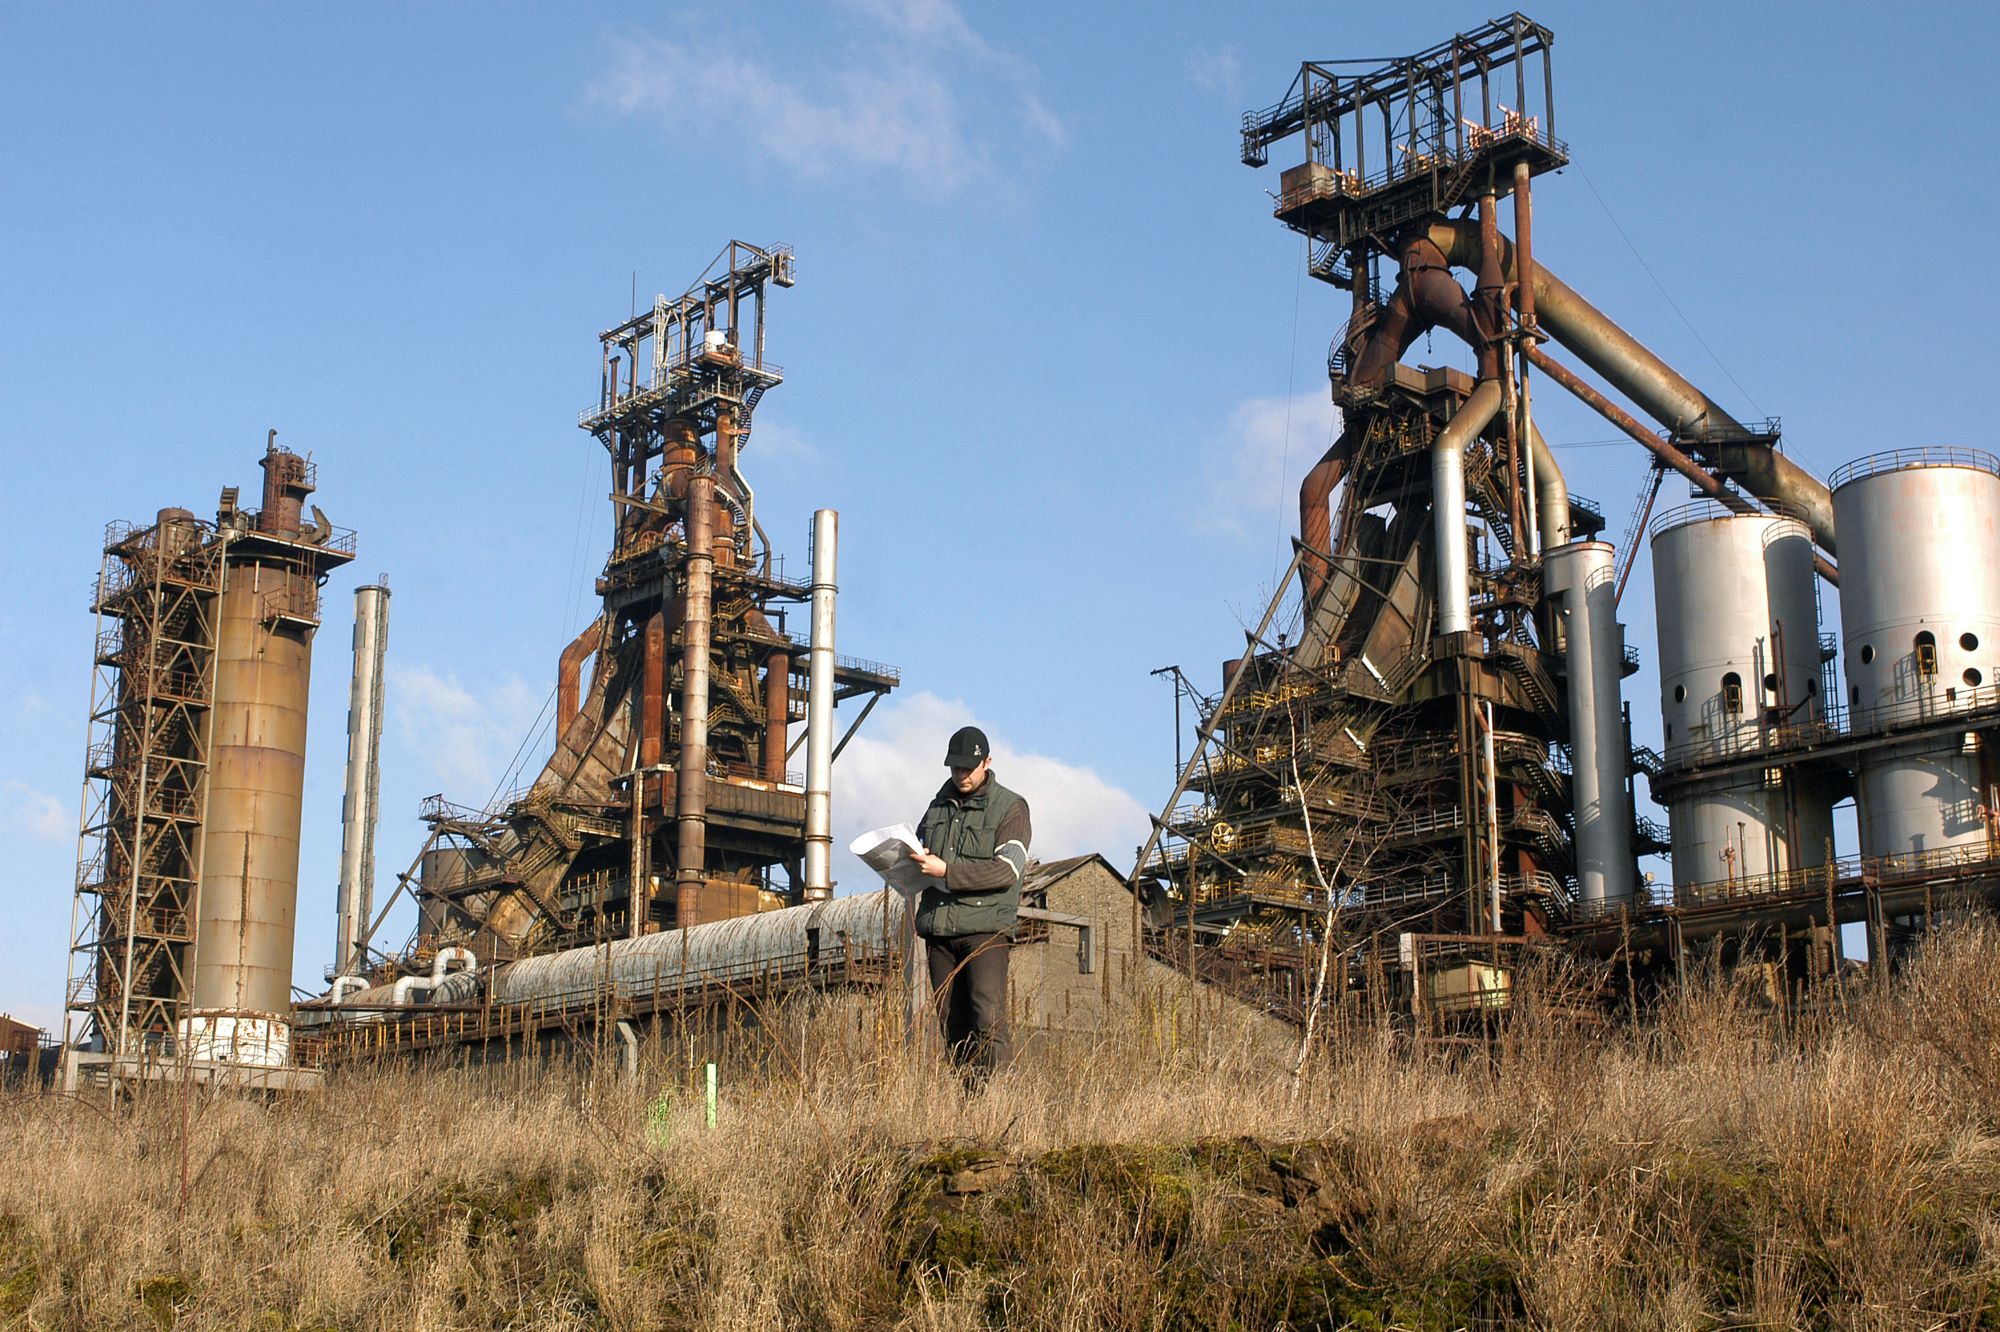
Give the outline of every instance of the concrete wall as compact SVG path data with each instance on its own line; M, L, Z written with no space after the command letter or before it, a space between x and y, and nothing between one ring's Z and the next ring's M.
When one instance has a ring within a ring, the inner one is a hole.
M1133 899L1118 873L1100 857L1094 855L1031 867L1023 886L1024 904L1091 920L1095 936L1095 970L1085 973L1080 964L1077 929L1068 925L1021 922L1021 933L1046 928L1047 939L1015 946L1009 968L1011 1014L1017 1042L1068 1036L1099 1037L1124 1029L1133 1033L1161 1024L1225 1021L1269 1028L1273 1038L1292 1029L1212 987L1191 983L1186 976L1145 955L1137 945Z

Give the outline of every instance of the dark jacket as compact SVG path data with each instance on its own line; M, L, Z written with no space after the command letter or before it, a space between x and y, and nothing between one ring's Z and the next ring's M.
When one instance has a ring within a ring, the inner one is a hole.
M1029 809L1024 799L998 782L989 771L985 782L969 795L960 795L949 779L937 792L919 823L918 835L925 848L947 862L947 873L942 882L929 879L918 903L917 932L928 939L1010 931L1015 922L1031 836Z

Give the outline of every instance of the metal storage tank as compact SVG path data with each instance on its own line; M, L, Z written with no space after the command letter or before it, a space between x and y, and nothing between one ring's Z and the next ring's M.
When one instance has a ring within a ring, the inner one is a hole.
M1758 750L1771 742L1776 729L1820 726L1826 716L1821 681L1822 661L1811 532L1798 520L1766 514L1738 514L1706 501L1670 511L1654 523L1651 541L1667 771L1694 760ZM1832 835L1833 790L1824 785L1789 783L1775 787L1754 776L1673 789L1669 806L1674 884L1678 888L1752 880L1825 863Z
M254 523L228 531L223 590L218 600L207 819L204 829L190 1010L182 1035L192 1058L282 1064L287 1051L311 652L323 571L352 557L349 550L329 543L333 530L301 523L301 501L313 488L310 465L302 457L272 447L264 457L264 504Z
M1895 731L1932 718L2000 704L2000 459L1979 449L1931 448L1876 454L1840 468L1831 479L1841 554L1844 655L1852 730L1885 734L1884 746L1862 752L1857 771L1862 853L1872 857L1905 857L1990 844L1990 812L2000 805L1994 758L1971 731L1897 745Z

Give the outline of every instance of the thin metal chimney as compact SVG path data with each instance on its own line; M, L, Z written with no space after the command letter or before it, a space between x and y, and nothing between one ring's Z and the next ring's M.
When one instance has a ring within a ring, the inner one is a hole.
M806 842L804 898L809 902L824 900L832 896L831 864L831 780L835 678L835 612L838 528L838 512L823 508L814 513L812 544L811 623L807 718Z
M700 923L700 900L706 881L707 779L715 503L713 474L699 470L689 477L685 517L687 542L681 735L675 774L677 790L676 926L682 930Z
M366 962L363 934L371 919L375 873L374 840L379 813L379 758L383 697L383 668L387 644L390 592L385 580L356 589L352 676L348 720L348 752L343 803L343 834L337 905L336 975L362 975Z

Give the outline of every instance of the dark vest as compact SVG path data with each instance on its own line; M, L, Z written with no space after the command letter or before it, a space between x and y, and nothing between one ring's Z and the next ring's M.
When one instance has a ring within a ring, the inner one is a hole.
M919 839L926 849L948 861L993 858L998 845L997 833L1004 818L1022 799L989 776L979 790L967 796L942 791L929 805L918 828ZM1008 889L979 893L951 893L933 879L919 899L916 928L923 937L947 937L1012 931L1020 898L1019 881Z

